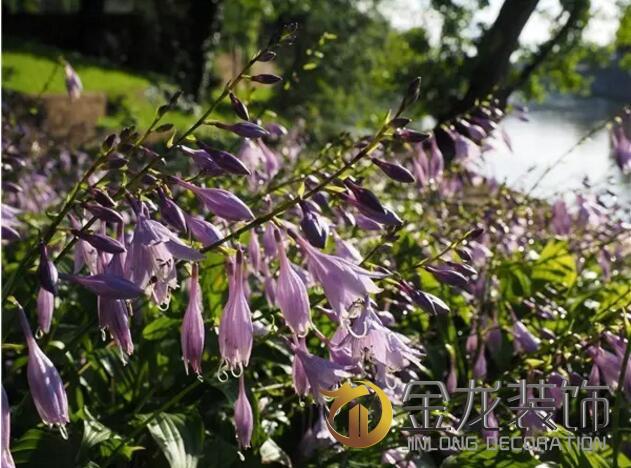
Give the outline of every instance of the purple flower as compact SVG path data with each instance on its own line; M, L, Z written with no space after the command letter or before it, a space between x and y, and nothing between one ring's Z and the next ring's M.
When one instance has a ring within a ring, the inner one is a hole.
M242 375L239 379L239 389L238 396L235 402L234 415L237 440L240 447L242 449L250 447L250 443L254 424L253 412L245 390L244 378Z
M587 351L589 356L592 358L594 364L598 369L600 378L613 392L618 389L623 357L608 351L599 346L590 346ZM624 390L627 395L631 397L631 378L628 373L630 365L627 362L627 371L624 384Z
M248 256L252 267L255 273L260 271L261 267L261 256L260 245L258 240L258 236L255 230L251 230L250 233L250 239L248 245Z
M382 453L381 463L385 465L393 465L397 468L417 468L416 463L412 460L408 460L409 454L409 450L402 447L400 448L392 448L387 450Z
M100 329L108 331L120 349L128 356L132 354L134 349L129 322L128 306L124 299L115 299L103 296L97 296L97 306Z
M62 427L69 422L67 398L63 383L53 364L42 351L35 340L23 309L19 307L18 313L21 327L27 342L28 352L27 378L32 398L39 414L43 422L48 425L58 425Z
M323 248L325 247L327 238L327 230L320 219L320 217L310 208L305 204L301 204L303 215L300 225L302 231L307 239L314 247Z
M206 175L212 177L220 175L224 173L223 169L211 157L205 150L201 149L196 150L185 146L179 146L179 148L183 153L192 158L194 163L198 168L201 171Z
M188 375L188 365L190 365L194 372L201 375L201 364L204 347L205 334L204 325L202 314L203 310L201 293L198 276L198 266L195 262L192 267L192 274L188 282L189 300L184 317L181 332L181 338L182 354L186 372Z
M514 343L518 352L533 353L539 348L540 342L539 338L533 335L524 324L513 316L514 323L513 327Z
M73 229L71 231L73 235L87 242L98 251L116 254L127 252L125 246L117 240L102 234L96 233L91 233Z
M47 333L50 331L55 302L55 295L42 287L39 290L37 298L37 311L39 328L42 332Z
M83 86L81 81L78 75L71 65L67 61L64 65L65 82L68 94L71 100L75 100L79 98L83 90Z
M267 223L263 235L263 248L264 256L270 258L275 258L277 255L277 247L274 233L275 229L272 223Z
M250 77L251 80L262 84L274 84L279 82L282 81L282 77L276 75L270 74L257 74L259 75L254 75Z
M1 393L1 415L2 433L1 448L2 452L1 457L1 464L2 468L15 468L15 464L10 449L10 438L11 422L10 407L7 395L3 386L0 387Z
M201 218L185 214L186 225L195 239L200 242L206 247L213 244L218 241L223 237L220 231L212 223L208 222Z
M376 165L390 178L395 181L406 183L411 183L415 182L415 178L412 173L402 166L397 164L387 162L377 158L372 158L371 161Z
M611 141L616 163L624 174L631 173L631 140L626 135L624 129L624 125L618 125L613 128L611 135Z
M402 281L400 284L401 288L410 298L414 303L423 309L423 310L431 315L447 314L450 310L446 303L439 298L429 293L417 289L408 283Z
M472 371L474 378L483 380L487 374L487 363L485 355L485 346L481 346L474 364Z
M567 210L567 206L563 200L557 200L552 206L552 227L555 234L560 235L565 235L569 234L572 226L572 220Z
M83 240L79 239L76 244L74 255L74 264L73 273L79 273L84 265L87 265L88 269L91 274L97 274L97 258L98 254L95 248ZM81 224L74 216L70 215L70 219L73 229L77 230L81 230L82 226Z
M162 190L158 188L159 203L158 203L161 216L164 221L180 232L186 232L186 221L184 213L180 207L170 198L166 196Z
M40 259L38 273L41 286L54 295L57 295L58 271L53 262L49 259L46 245L44 243L40 243Z
M250 309L244 293L243 282L243 259L242 254L239 250L235 258L229 281L229 291L228 300L224 308L219 327L219 348L224 364L233 372L238 369L242 371L243 367L248 365L251 353L253 341L253 328Z
M254 216L250 209L240 199L230 192L222 189L200 187L189 183L181 179L176 179L177 183L190 190L203 202L207 209L217 216L231 221L246 220L254 219Z
M381 364L388 369L397 371L407 367L411 362L420 367L421 352L409 345L410 341L404 336L391 330L384 326L368 301L362 312L353 322L348 334L342 344L350 343L351 355L356 362L365 359L369 359Z
M133 299L140 296L144 293L143 289L123 277L109 273L102 273L88 276L78 275L68 275L64 274L63 278L78 284L86 288L96 295L114 299Z
M381 291L370 278L378 278L383 275L370 272L343 258L332 255L326 254L313 247L305 240L299 236L295 236L306 257L310 272L323 288L330 305L340 320L346 310L358 299L364 299L369 293L376 293Z
M246 167L242 161L232 154L225 151L216 149L199 142L199 145L207 152L210 157L220 168L229 173L239 175L251 175L250 170Z
M383 206L375 195L369 190L354 183L347 179L345 182L351 191L351 195L342 195L347 201L358 209L360 213L378 223L393 226L400 226L402 223L401 219L393 212L389 209Z
M212 124L219 128L223 129L228 130L240 136L247 138L253 139L257 139L262 137L269 136L269 132L262 127L258 125L251 122L240 122L233 124L226 124L219 122L215 122Z
M310 309L308 293L304 283L294 269L292 264L288 260L282 238L279 231L276 231L277 243L280 262L279 276L276 285L276 302L281 311L286 322L294 334L300 337L306 335L310 322Z
M124 222L123 217L117 212L111 208L102 206L98 204L92 203L86 203L85 208L94 216L102 220L113 224L122 223Z
M425 269L431 273L437 280L443 283L463 289L469 283L469 279L461 273L455 270L454 268L447 265L440 265L438 266L426 266Z
M353 263L358 264L364 259L358 249L350 242L342 239L335 231L332 230L336 248L335 252L337 256L347 259Z
M323 403L323 398L319 390L328 390L339 383L343 379L348 378L352 375L344 369L345 367L309 353L304 344L293 345L294 359L299 361L308 385L308 390L318 402Z
M246 121L250 120L249 113L247 108L245 104L240 100L230 91L229 96L232 107L238 117Z

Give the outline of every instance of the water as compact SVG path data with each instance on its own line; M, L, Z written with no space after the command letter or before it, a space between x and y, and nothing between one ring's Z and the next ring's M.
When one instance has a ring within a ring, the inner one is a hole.
M623 103L601 98L552 97L543 104L531 106L528 123L513 116L506 118L503 125L510 137L514 153L510 152L504 143L498 142L497 149L484 156L483 172L516 189L524 191L529 191L549 165L570 149L587 133L602 122L609 119L621 110ZM610 154L609 129L602 129L567 156L539 182L532 195L553 200L560 196L567 197L572 191L594 191L605 187L615 192L622 203L631 204L631 179L623 176ZM591 189L586 189L583 183L585 178L590 181Z

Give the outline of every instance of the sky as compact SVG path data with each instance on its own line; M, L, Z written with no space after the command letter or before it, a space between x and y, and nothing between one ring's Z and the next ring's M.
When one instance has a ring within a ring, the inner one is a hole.
M430 39L435 42L439 40L440 28L440 16L429 8L430 0L382 0L379 10L386 16L394 27L404 30L416 27L423 26L430 34ZM619 7L616 0L592 0L592 18L585 32L585 38L598 44L603 45L609 43L613 38L618 26ZM559 0L540 0L536 13L529 20L522 34L522 42L530 45L541 43L549 37L551 21L560 11ZM478 12L473 22L491 23L495 18L504 0L490 0L490 6ZM459 0L464 4L473 0Z

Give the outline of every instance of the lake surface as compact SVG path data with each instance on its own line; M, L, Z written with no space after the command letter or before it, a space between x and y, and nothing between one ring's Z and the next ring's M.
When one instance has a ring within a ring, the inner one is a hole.
M494 176L500 182L505 182L511 187L524 191L529 191L548 166L566 152L591 130L602 122L609 119L622 109L623 103L601 98L552 97L544 103L530 106L529 121L525 122L514 116L507 117L503 123L512 143L513 153L501 142L496 143L497 149L485 154L482 172ZM583 180L587 177L594 190L606 187L616 193L622 203L631 204L631 177L624 177L611 156L609 129L603 129L579 146L543 178L532 192L534 196L550 199L555 199L560 196L568 197L575 190L586 191Z

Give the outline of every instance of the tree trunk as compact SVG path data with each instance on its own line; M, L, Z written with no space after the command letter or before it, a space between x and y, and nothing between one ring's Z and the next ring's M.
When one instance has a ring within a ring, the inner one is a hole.
M452 107L446 116L442 116L441 121L445 121L470 109L478 99L482 99L493 93L499 86L506 76L510 65L510 57L517 48L520 35L527 21L534 11L539 0L505 0L494 23L481 37L477 48L478 52L471 65L469 73L469 84L465 96Z

